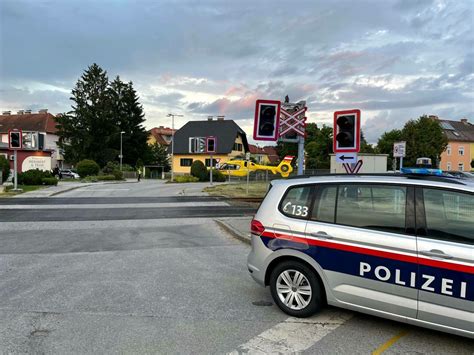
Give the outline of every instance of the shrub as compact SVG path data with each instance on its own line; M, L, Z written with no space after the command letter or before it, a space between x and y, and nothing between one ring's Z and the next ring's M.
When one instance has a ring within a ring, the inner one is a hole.
M120 166L118 163L111 161L112 162L108 162L104 168L102 169L102 173L105 175L113 175L115 180L123 180L123 174L121 170L120 172Z
M198 160L196 160L192 163L191 168L191 175L198 178L200 182L201 181L206 181L207 171L207 170L203 162Z
M175 177L175 181L178 183L197 182L199 181L199 178L189 175L185 175L181 176L177 176Z
M43 183L43 179L46 178L52 178L52 176L50 172L46 171L42 171L38 169L33 169L35 170L29 170L22 173L18 174L18 183L24 185L42 185Z
M96 176L88 176L86 177L82 179L81 178L81 182L85 183L96 182L98 181L98 177Z
M100 175L96 177L98 181L109 181L116 180L116 177L113 175Z
M224 182L226 181L226 177L220 171L216 169L213 169L213 175L212 173L213 178L213 182ZM208 175L209 177L209 174Z
M42 184L45 185L52 185L56 186L58 184L58 180L56 178L52 177L47 177L49 178L43 178L42 180Z
M1 157L0 155L0 170L2 173L2 177L0 183L1 184L5 181L6 181L10 173L10 165L8 160L2 155Z
M98 174L100 169L99 165L95 162L96 161L86 159L81 161L77 164L77 165L76 169L81 178L83 178L89 176L93 176Z
M115 180L123 180L123 172L119 170L114 170L112 173L113 177L114 175Z

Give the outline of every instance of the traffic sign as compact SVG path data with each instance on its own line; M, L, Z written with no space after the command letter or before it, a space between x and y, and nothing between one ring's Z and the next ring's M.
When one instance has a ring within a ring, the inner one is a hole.
M305 114L307 107L303 107L296 110L296 112L289 112L282 108L281 110L280 131L279 136L283 137L288 134L293 132L300 136L305 136L306 119Z
M341 163L357 163L357 157L358 159L357 153L336 153L336 162Z
M361 114L359 109L352 110L338 111L334 112L333 143L333 149L334 153L360 152L360 120Z
M396 157L405 157L406 147L406 142L404 141L400 142L395 142L393 148L393 156Z

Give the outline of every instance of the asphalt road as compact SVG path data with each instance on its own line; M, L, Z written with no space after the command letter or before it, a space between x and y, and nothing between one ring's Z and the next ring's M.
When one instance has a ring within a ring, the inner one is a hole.
M50 199L9 199L0 201L0 353L197 353L201 354L278 352L369 354L398 336L397 340L387 349L387 353L411 353L473 354L473 344L466 339L361 314L335 309L327 309L317 316L303 320L289 318L274 305L268 290L257 285L248 275L245 262L250 247L233 238L218 227L212 218L217 214L252 213L249 206L230 206L228 201L211 197L197 197L203 194L192 187L148 183L138 184L101 185L75 190ZM192 211L201 211L205 218Z

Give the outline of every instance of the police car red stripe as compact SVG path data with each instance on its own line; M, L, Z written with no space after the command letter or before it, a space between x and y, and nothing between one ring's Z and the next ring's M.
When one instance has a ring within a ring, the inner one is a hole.
M332 242L318 240L307 238L296 237L280 233L265 231L260 235L265 237L292 241L298 243L308 244L314 246L319 246L356 253L369 255L401 261L424 265L434 267L472 274L474 274L474 267L472 266L447 262L400 254L378 250L367 248L354 246Z

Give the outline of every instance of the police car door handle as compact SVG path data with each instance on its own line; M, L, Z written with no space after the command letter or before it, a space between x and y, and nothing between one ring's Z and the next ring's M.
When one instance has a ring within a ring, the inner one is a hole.
M443 252L443 251L435 249L433 249L429 251L421 251L420 254L431 257L437 258L450 259L454 257L452 256Z
M326 232L322 231L317 231L319 232L311 233L310 234L311 236L316 237L322 239L330 239L334 238L332 236L327 234Z

